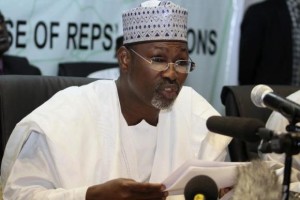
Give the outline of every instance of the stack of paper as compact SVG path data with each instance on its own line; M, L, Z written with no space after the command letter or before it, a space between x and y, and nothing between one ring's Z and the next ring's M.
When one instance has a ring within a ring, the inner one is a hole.
M211 161L193 160L189 160L182 165L177 169L167 178L162 182L166 186L166 190L169 191L169 195L174 195L183 194L186 183L192 178L198 175L206 175L212 178L216 183L219 188L224 188L229 187L234 185L236 181L236 174L237 172L236 167L238 166L250 164L247 162L219 162Z

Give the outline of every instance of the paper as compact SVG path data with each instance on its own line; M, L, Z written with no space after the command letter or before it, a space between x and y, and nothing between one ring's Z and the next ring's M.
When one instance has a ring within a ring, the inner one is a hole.
M238 166L250 164L247 162L220 162L212 161L192 160L187 161L173 172L173 173L162 182L166 187L166 189L169 193L169 195L178 195L184 193L184 188L187 182L192 178L198 175L206 175L212 178L217 184L218 188L222 188L229 187L234 185L236 180L236 172L237 174L236 167Z

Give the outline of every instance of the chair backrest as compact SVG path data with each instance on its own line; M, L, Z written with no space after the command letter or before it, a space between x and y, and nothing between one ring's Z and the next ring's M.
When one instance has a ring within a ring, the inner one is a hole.
M114 63L98 62L67 62L63 63L59 63L58 68L58 75L61 76L65 76L82 77L86 77L90 74L97 71L105 69L117 67L118 65L118 63Z
M69 77L47 76L21 75L2 75L0 78L0 131L1 135L0 152L0 159L2 159L3 152L8 139L12 131L16 124L24 117L51 97L58 91L70 86L78 86L89 83L96 80L91 78Z
M260 108L255 106L252 102L250 97L252 89L253 89L254 85L245 85L241 86L225 86L222 88L221 97L222 104L225 106L225 116L234 116L252 118L260 119L262 121L266 123L272 111L267 108ZM233 139L229 146L229 153L232 161L249 161L258 157L257 151L258 143L249 143L241 141L237 139ZM285 97L300 89L300 87L295 86L273 85L268 85L273 89L274 93Z

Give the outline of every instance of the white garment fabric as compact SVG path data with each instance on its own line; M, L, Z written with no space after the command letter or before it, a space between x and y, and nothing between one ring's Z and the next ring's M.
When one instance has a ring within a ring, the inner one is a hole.
M120 74L119 67L114 67L116 68L111 68L107 69L99 70L90 74L87 76L88 78L105 79L109 79L116 80L119 76Z
M267 128L274 131L278 134L282 134L287 133L286 128L286 127L289 123L287 119L282 115L278 112L273 111L266 124L266 128ZM293 156L292 166L292 170L293 172L291 178L290 190L294 192L300 192L300 155L298 154ZM269 154L265 154L261 156L266 160L274 161L278 163L278 166L276 170L277 174L281 176L281 179L284 173L285 154L280 154L273 153ZM300 90L288 96L287 98L297 103L300 103Z
M136 152L132 133L124 130L120 122L122 118L117 90L114 80L99 80L84 86L78 87L71 87L59 92L49 100L18 123L11 135L6 147L1 167L1 177L4 188L4 199L51 199L55 200L62 199L83 200L88 186L99 184L115 178L131 178L140 182L139 171L137 162L142 154ZM206 127L206 121L208 117L218 114L206 100L189 87L183 87L171 110L160 112L157 128L157 141L154 154L154 158L149 182L157 183L161 182L173 171L188 159L218 160L223 161L226 155L226 147L232 138L209 132ZM185 199L181 196L168 197L168 200L174 200Z
M153 126L149 124L144 120L143 120L138 124L135 126L127 126L127 123L123 117L123 119L121 123L125 123L121 126L125 128L121 131L130 132L133 134L133 139L137 155L137 165L139 180L142 182L148 182L151 175L152 168L155 154L157 139L157 130L156 126Z
M138 124L134 126L127 126L127 123L122 114L120 112L120 118L122 129L122 133L120 134L132 134L133 144L134 144L137 156L137 165L139 180L143 182L148 182L151 175L151 172L154 159L157 140L157 127L149 124L144 120L143 120Z

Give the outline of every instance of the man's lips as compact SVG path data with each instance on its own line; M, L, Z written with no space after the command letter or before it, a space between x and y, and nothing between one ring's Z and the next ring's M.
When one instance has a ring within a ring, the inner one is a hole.
M159 90L161 94L165 97L169 99L173 99L178 95L179 87L175 84L165 84L167 85L163 85L162 88L161 86Z

